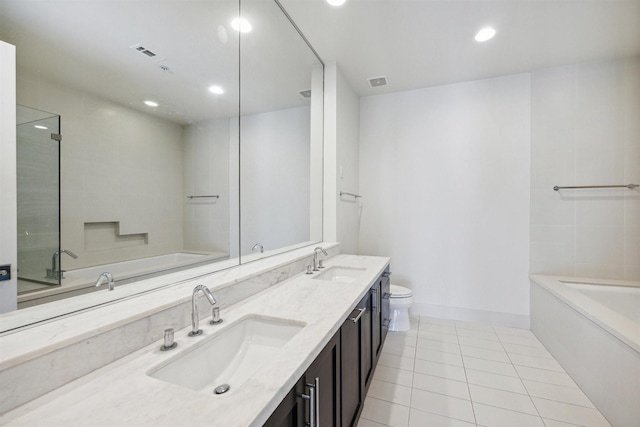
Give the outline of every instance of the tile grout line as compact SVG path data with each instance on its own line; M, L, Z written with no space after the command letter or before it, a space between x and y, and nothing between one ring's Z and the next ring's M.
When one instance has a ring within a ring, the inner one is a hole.
M513 364L511 357L504 347L502 340L499 338L501 346L507 355L507 356L511 362L512 365L518 376L518 379L526 392L530 402L531 402L542 423L542 424L546 426L546 424L537 406L533 400L530 394L528 389L524 383L517 369L515 364Z
M469 394L470 404L472 411L474 419L474 423L478 426L478 421L476 415L470 388L470 384L468 379L466 366L465 364L464 357L462 357L462 350L460 344L459 344L463 366L464 373L467 386L467 390ZM457 330L457 325L456 327L456 332Z

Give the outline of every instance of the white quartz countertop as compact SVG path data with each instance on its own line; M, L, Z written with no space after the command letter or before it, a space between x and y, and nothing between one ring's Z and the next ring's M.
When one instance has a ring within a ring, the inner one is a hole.
M204 335L193 338L187 336L190 326L174 333L179 348L168 352L160 352L161 340L7 413L0 417L0 425L23 426L140 426L144 425L165 426L261 426L339 328L352 310L389 263L389 258L346 255L337 255L326 262L326 267L344 266L364 269L353 283L336 282L316 279L303 273L282 282L221 312L224 323L213 326L203 319L200 323ZM218 334L250 314L304 323L305 327L289 341L272 360L265 360L254 376L243 384L223 395L214 395L210 392L198 392L156 379L146 374L154 368Z

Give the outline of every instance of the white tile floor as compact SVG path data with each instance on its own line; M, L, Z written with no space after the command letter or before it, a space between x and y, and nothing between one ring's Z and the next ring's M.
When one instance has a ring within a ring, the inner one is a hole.
M412 319L414 326L410 332L388 334L376 372L368 393L358 427L396 426L401 427L570 427L574 426L597 427L610 425L551 355L530 331L475 323L421 317Z

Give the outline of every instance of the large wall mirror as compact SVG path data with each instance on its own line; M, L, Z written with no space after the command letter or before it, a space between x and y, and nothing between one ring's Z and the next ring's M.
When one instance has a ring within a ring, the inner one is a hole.
M323 65L277 3L271 0L136 0L48 1L0 0L0 39L17 46L17 83L18 121L26 138L18 137L18 184L19 308L72 296L95 291L94 283L102 271L112 272L117 284L112 299L119 298L118 287L147 276L197 265L230 266L321 240L321 205ZM44 146L50 153L32 154ZM59 124L55 130L41 120ZM53 215L59 202L59 217Z

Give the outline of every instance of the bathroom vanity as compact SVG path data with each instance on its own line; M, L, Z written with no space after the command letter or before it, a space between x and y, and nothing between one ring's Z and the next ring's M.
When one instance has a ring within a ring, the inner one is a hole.
M210 326L205 305L201 305L200 336L187 337L191 325L175 331L176 350L161 351L162 338L147 345L3 414L0 418L0 425L51 425L82 426L152 425L263 426L297 426L320 420L322 426L350 426L356 424L384 341L388 314L389 258L344 255L338 255L326 260L324 269L309 275L301 268L284 280L228 306L223 305L220 314L224 322ZM188 302L194 286L205 283L217 298L230 286L220 288L214 280L199 279L178 284L164 292L185 294L182 303ZM101 357L136 337L135 333L119 334L93 350L90 357ZM109 306L81 314L89 322L94 317L104 320ZM42 377L66 375L50 364L38 371ZM142 305L145 298L158 300L161 290L135 299ZM222 381L231 387L223 394L214 394ZM89 338L77 344L89 346L93 339ZM13 381L25 381L22 376L14 375ZM309 257L296 261L306 264ZM11 360L3 360L5 367Z
M389 266L385 270L374 282L369 290L343 322L340 330L336 333L286 396L265 424L266 427L343 426L356 426L358 421L388 329L389 319Z

